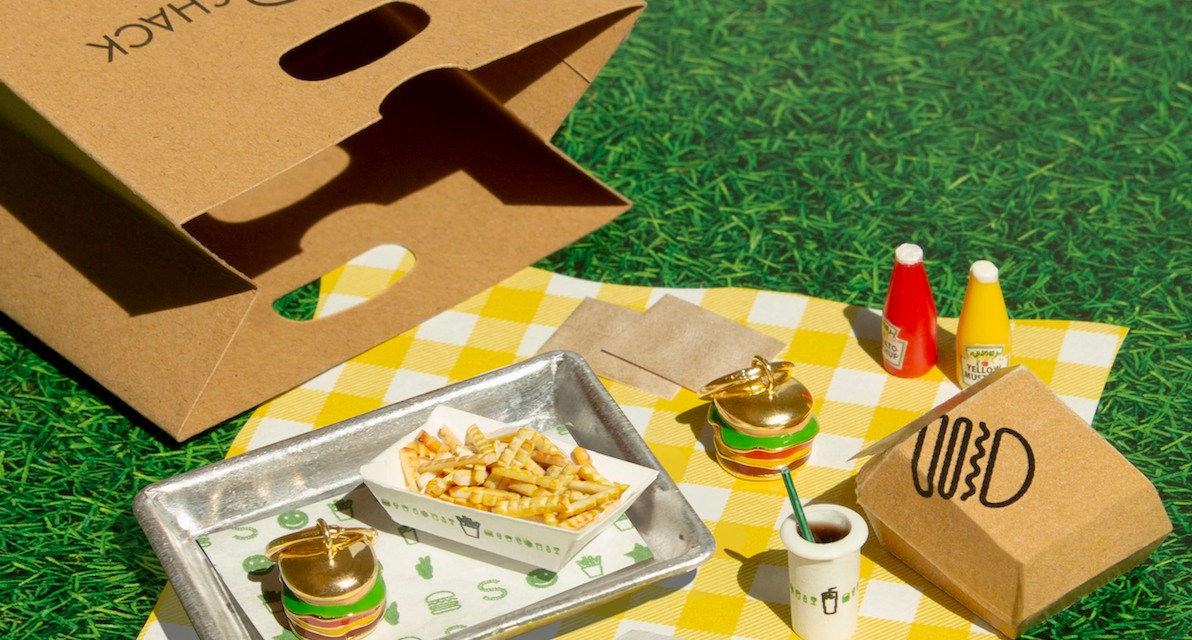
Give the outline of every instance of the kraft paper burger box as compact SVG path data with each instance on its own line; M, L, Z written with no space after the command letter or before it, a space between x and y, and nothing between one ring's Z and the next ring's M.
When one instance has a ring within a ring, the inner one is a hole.
M966 606L999 631L1013 638L1144 560L1172 529L1156 490L1146 478L1027 369L1020 366L996 372L859 455L874 455L857 473L857 497L881 545Z
M5 2L0 11L0 310L180 441L264 401L458 303L615 218L630 204L550 145L550 136L631 29L644 5L640 1L418 0L407 2L289 0L89 1L60 4ZM415 255L414 269L387 291L354 309L308 323L285 320L271 308L275 300L376 246L403 246Z

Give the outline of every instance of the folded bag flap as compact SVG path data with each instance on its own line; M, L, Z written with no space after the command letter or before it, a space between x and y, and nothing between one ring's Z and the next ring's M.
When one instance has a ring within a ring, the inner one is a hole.
M299 384L311 376L408 329L490 287L537 260L612 220L629 206L626 200L599 182L505 110L465 72L441 68L404 83L385 103L386 116L377 124L307 160L296 172L288 172L187 225L186 229L256 283L262 294L251 308L180 438L212 424L232 405L239 410ZM268 305L271 300L380 244L398 244L410 250L416 259L412 270L387 290L356 308L305 323L280 318ZM330 176L313 192L277 207L313 176Z
M217 262L170 226L148 223L144 215L59 164L11 128L0 124L0 301L0 310L159 426L181 425L203 390L258 294L255 285Z
M70 8L9 2L0 7L0 80L79 150L66 159L74 165L98 164L87 173L105 173L170 222L180 224L245 191L379 120L377 107L394 87L421 73L441 67L477 68L600 17L643 5L627 0L581 0L559 3L528 0L417 0L398 2L347 0L331 3L308 0L195 0L171 3L74 2ZM398 45L391 52L330 77L308 76L283 68L282 57L352 19L387 20Z

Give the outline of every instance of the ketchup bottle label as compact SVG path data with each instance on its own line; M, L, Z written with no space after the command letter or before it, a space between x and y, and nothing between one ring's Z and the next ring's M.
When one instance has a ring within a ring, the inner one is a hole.
M882 325L882 347L883 357L888 368L902 370L907 348L908 341L900 337L901 329L883 316Z
M982 345L964 345L960 361L960 374L962 386L966 386L974 384L990 373L1009 366L1010 355L1006 351L1006 344L994 344Z

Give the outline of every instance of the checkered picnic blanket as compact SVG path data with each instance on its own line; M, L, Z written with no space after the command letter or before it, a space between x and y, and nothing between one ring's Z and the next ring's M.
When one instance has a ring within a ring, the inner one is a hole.
M672 294L773 336L789 346L781 357L795 363L795 375L813 393L821 430L809 460L794 476L801 498L855 506L853 476L862 462L849 459L866 445L898 429L959 391L938 367L919 379L887 376L880 363L880 311L800 295L733 288L671 289L601 284L527 268L499 284L258 408L238 435L228 455L233 456L532 356L586 296L643 311L663 295ZM687 389L668 400L607 379L609 391L713 534L718 545L714 555L693 574L659 583L538 631L534 637L615 638L634 629L687 639L791 637L785 548L778 537L778 525L792 512L782 483L740 480L723 471L714 460L710 430L703 425L705 404ZM990 638L995 635L960 604L886 552L872 537L863 550L857 639ZM1012 364L1025 364L1077 413L1091 422L1113 361L1128 329L1088 322L1015 320ZM320 313L334 312L370 296L402 275L402 257L380 253L359 259L324 278ZM196 637L172 589L168 585L139 637L148 640ZM950 353L956 319L940 319L941 352Z

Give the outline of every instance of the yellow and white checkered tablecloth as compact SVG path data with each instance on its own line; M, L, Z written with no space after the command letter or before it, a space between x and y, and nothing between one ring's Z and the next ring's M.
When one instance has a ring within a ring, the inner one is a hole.
M586 296L643 311L664 294L675 295L782 340L789 346L782 357L796 364L796 377L811 390L822 429L807 465L795 472L800 497L855 506L853 477L861 461L850 460L861 448L911 421L959 391L939 367L917 380L888 376L880 365L880 312L800 295L731 288L671 289L600 284L527 268L507 280L258 408L238 435L228 455L233 456L532 356ZM790 629L785 552L776 529L791 509L781 482L754 482L734 478L717 466L704 420L705 404L686 389L670 401L612 381L605 381L612 395L714 535L718 550L695 574L665 581L533 632L533 637L614 638L636 629L692 640L709 638L764 639L796 637ZM859 639L959 639L995 637L969 611L885 551L872 537L863 550ZM1091 422L1110 369L1127 328L1076 321L1015 320L1013 364L1025 364L1082 417ZM344 307L384 286L400 275L401 262L384 256L364 257L325 278L321 313ZM196 638L172 589L168 585L140 635L141 640ZM940 319L941 353L950 353L956 319Z

